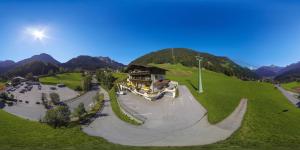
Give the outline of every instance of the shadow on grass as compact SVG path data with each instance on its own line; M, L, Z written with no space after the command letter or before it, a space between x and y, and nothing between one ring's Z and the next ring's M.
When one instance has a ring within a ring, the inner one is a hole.
M191 85L192 88L197 91L198 90L197 86L194 85L190 80L186 80L189 85Z
M5 107L5 103L1 102L0 103L0 109L3 109Z

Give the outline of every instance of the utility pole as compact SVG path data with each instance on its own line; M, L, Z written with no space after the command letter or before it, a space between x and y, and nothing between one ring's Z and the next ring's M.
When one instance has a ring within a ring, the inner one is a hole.
M198 60L199 66L198 70L199 68L198 75L199 79L198 80L198 91L200 94L203 93L202 81L201 66L201 62L203 58L199 56L196 56L196 60Z
M175 60L174 51L172 47L172 54L173 64L175 64Z

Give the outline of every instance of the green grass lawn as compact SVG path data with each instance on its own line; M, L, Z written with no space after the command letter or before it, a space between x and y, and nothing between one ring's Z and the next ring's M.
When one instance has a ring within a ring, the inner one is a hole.
M109 95L111 102L111 106L113 111L119 119L120 119L128 123L135 125L139 125L141 124L136 121L132 119L125 114L124 114L120 108L119 104L118 104L116 92L114 88L113 88L109 91Z
M159 66L168 70L167 75L168 79L176 80L183 84L187 85L193 94L199 101L203 105L207 108L210 122L215 123L219 122L230 114L238 104L241 98L245 97L249 99L247 112L244 119L242 126L233 136L226 140L218 143L205 146L183 147L135 147L123 146L109 143L101 138L88 136L81 132L79 128L53 129L46 125L35 122L26 121L0 110L0 149L26 149L30 150L37 149L66 149L70 150L77 149L98 149L105 150L109 149L120 150L178 150L227 149L276 149L280 150L285 149L300 149L300 109L296 108L285 99L282 94L273 87L273 85L266 83L261 83L250 81L249 82L241 81L233 77L228 77L222 74L216 73L209 71L203 71L204 93L200 97L196 91L197 83L197 68L189 68L179 65L171 65L165 64Z
M295 92L295 88L299 88L300 86L300 82L299 82L293 81L295 82L291 82L282 84L280 85L285 89L290 91Z
M199 101L203 105L207 108L209 121L212 123L217 123L229 115L238 104L242 97L248 98L248 107L243 124L239 131L236 133L228 140L218 143L227 146L238 145L244 147L263 146L278 147L282 146L287 148L290 147L300 149L300 110L292 105L287 100L272 84L266 83L261 83L254 81L243 81L239 80L234 77L228 77L222 74L217 73L205 70L203 72L203 83L204 93L200 96L197 92L197 68L190 69L181 65L176 65L162 64L164 65L157 65L170 71L167 72L167 78L178 81L182 84L187 85L190 90ZM283 110L289 110L286 112Z
M62 83L69 87L70 88L74 89L78 86L82 86L81 83L81 82L83 78L81 75L81 73L66 73L62 74L58 74L55 76L43 77L39 79L41 83L46 84L48 84L53 85Z

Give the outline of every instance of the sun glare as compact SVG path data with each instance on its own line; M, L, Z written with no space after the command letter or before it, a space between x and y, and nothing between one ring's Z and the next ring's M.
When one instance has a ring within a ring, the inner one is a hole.
M32 36L33 35L35 39L40 40L44 39L45 38L45 34L44 31L36 30L32 32Z
M31 35L32 36L34 40L42 41L43 40L47 37L46 34L46 33L45 29L35 28L28 28L27 31L27 33Z

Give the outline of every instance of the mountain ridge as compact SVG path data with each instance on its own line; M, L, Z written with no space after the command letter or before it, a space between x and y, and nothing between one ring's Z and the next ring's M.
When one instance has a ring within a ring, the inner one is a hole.
M203 58L202 62L202 66L207 69L210 70L223 73L229 76L235 76L241 79L247 80L258 79L258 76L248 68L244 67L241 66L231 60L227 57L221 56L217 56L207 53L196 51L192 49L184 48L166 48L164 49L163 49L151 52L139 57L131 62L129 65L134 64L139 64L146 65L150 63L155 63L159 64L166 63L172 63L170 64L180 63L183 65L193 67L191 66L196 67L198 66L198 62L195 57L195 56L199 55Z

